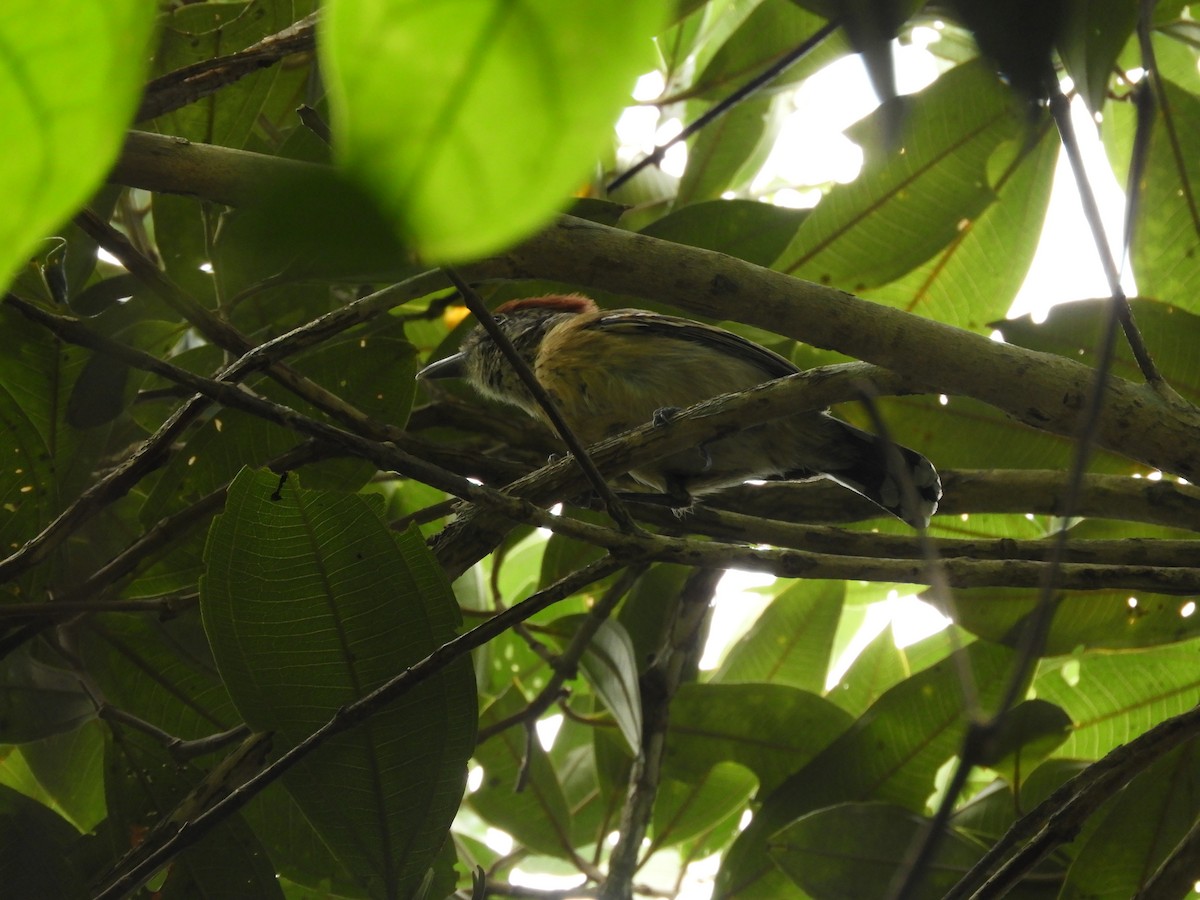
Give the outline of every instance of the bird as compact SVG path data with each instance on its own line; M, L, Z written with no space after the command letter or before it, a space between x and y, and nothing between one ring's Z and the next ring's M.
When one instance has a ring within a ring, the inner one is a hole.
M726 393L745 389L801 371L792 362L767 348L720 327L641 309L603 309L583 294L555 294L508 301L495 309L493 318L561 412L563 419L586 446L649 422L662 423L684 408ZM941 498L941 483L934 465L923 455L853 426L822 411L806 410L717 438L630 471L632 478L681 510L697 499L749 480L798 480L824 476L842 485L915 528L926 528ZM480 395L518 408L549 425L549 419L497 345L479 324L464 337L458 352L425 366L417 375L424 379L463 378Z

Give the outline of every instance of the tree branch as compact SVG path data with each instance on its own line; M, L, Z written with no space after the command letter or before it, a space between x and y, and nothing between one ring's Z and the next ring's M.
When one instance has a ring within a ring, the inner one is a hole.
M198 62L167 73L151 81L147 86L136 118L138 122L155 118L194 102L254 72L272 65L289 55L314 49L318 13L312 13L284 29L232 54Z
M669 303L687 312L743 322L906 374L921 390L973 397L1036 429L1074 436L1093 370L1072 360L993 341L984 336L859 298L835 288L804 281L725 255L563 215L544 231L508 252L460 269L467 280L545 279ZM1160 470L1200 482L1200 458L1190 450L1200 444L1200 411L1187 403L1158 395L1152 388L1113 378L1106 389L1105 407L1098 424L1099 445ZM196 144L185 145L190 167L175 169L172 141L134 133L112 178L132 186L196 194L236 205L261 196L261 190L242 185L244 167L285 163L258 154L253 164L223 148ZM131 158L131 147L154 145L156 152ZM210 160L213 172L203 171Z

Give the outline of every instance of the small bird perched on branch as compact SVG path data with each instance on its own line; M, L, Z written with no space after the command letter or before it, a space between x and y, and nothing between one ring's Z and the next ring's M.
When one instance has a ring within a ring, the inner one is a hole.
M559 408L569 427L587 445L652 421L662 421L678 409L801 371L784 357L722 328L638 309L603 310L583 295L553 295L511 301L496 308L494 319ZM820 411L805 411L717 438L630 472L635 480L665 495L675 506L687 507L695 497L755 479L800 479L824 475L858 493L915 528L926 526L942 494L939 476L930 461L917 452L887 442ZM500 349L480 325L467 335L458 353L427 366L418 374L424 378L464 377L480 394L518 407L544 422L547 417Z

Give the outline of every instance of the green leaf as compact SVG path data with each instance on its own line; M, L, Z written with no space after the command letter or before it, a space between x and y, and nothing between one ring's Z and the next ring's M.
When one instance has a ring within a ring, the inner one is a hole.
M103 786L103 762L106 726L95 719L70 732L53 736L21 746L19 752L34 777L52 800L54 809L70 821L81 833L91 832L106 816Z
M577 847L599 844L611 832L624 800L623 792L605 791L601 787L595 749L594 727L564 716L552 746L547 752L550 765L555 773L568 808L572 846ZM618 751L627 760L627 755Z
M1077 649L1133 649L1186 640L1198 636L1200 625L1195 616L1182 616L1187 600L1178 596L1119 591L1057 591L1054 598L1055 607L1043 655L1052 656L1070 653ZM1037 606L1039 591L1027 589L992 588L956 590L955 595L956 619L963 628L986 639L1001 642L1013 642Z
M302 741L343 708L452 639L459 617L449 586L416 532L394 537L363 497L300 489L292 478L282 487L278 476L246 470L232 483L224 513L212 523L206 554L207 572L201 583L202 613L219 671L240 713L254 729L273 732L284 749ZM461 797L475 730L475 692L469 664L465 658L413 688L358 727L327 741L283 782L327 844L364 885L377 894L408 895L419 884L444 839Z
M689 567L670 564L655 564L639 578L619 608L617 618L633 642L640 672L645 669L661 647L667 635L680 594L691 571Z
M1059 54L1066 69L1090 110L1094 113L1103 109L1107 100L1108 85L1119 54L1133 33L1138 15L1137 6L1120 0L1070 0L1065 5L1066 19L1060 32L1058 43Z
M1180 307L1191 312L1200 313L1200 207L1196 201L1200 188L1200 99L1169 81L1162 80L1163 100L1159 103L1150 141L1150 150L1140 186L1139 203L1131 256L1140 294Z
M1060 897L1064 900L1086 900L1137 896L1151 875L1194 825L1200 815L1200 742L1193 739L1157 761L1134 779L1109 801L1071 865Z
M545 543L539 586L545 588L578 569L603 557L606 553L602 548L558 534L552 534ZM566 517L591 524L606 525L609 521L605 514L597 511L570 508L563 510L562 514Z
M1056 752L1056 756L1096 759L1169 717L1183 713L1200 701L1200 639L1182 644L1123 654L1089 652L1072 659L1062 658L1043 662L1034 682L1034 689L1038 697L1060 706L1076 724L1073 733Z
M684 782L668 778L663 780L656 797L651 826L652 845L656 847L671 846L701 837L711 839L713 832L724 825L729 831L720 844L730 839L758 784L758 779L750 772L736 763L722 762L712 767L705 775L695 782Z
M1160 372L1175 390L1193 402L1200 402L1200 362L1194 350L1200 340L1200 316L1183 308L1154 300L1137 299L1129 301L1133 317ZM1031 349L1058 354L1094 367L1097 362L1095 353L1107 318L1108 300L1089 300L1060 305L1051 310L1044 322L1035 323L1030 315L994 323L1008 342ZM1112 374L1134 381L1141 381L1141 372L1125 340L1118 340L1112 364Z
M518 725L508 728L480 744L475 751L475 758L484 769L483 781L479 789L469 796L469 804L489 823L506 831L524 846L551 856L571 858L571 816L556 772L536 736ZM488 708L481 718L481 726L487 727L521 711L525 702L520 692L513 687ZM528 767L527 783L518 791L518 777L523 765Z
M303 83L309 77L308 66L269 65L218 91L153 120L154 127L163 133L233 148L244 148L264 120L275 130L283 125L279 102L296 125L295 108L302 100ZM154 75L162 76L184 67L236 52L288 27L317 7L315 0L253 0L242 2L210 2L180 5L164 16L162 41L155 58Z
M1010 783L1018 785L1028 772L1065 740L1072 725L1071 720L1062 709L1042 699L1025 700L1005 712L991 725L990 736L978 760L979 764L1000 771Z
M1006 145L1015 153L996 152L989 164L996 199L975 217L962 221L954 238L934 256L900 278L869 291L866 297L968 330L990 332L992 320L1005 316L1025 279L1041 235L1060 146L1055 131L1047 126L1040 140L1018 140ZM1004 253L996 253L996 247L1004 247Z
M67 821L35 801L5 786L0 785L0 880L7 895L17 898L61 897L74 898L88 895L86 880L72 857L72 851L78 843L78 833Z
M213 266L227 297L268 281L303 282L344 282L399 281L416 273L417 269L405 253L386 218L366 194L345 179L320 171L280 186L259 202L236 209L224 217L213 245Z
M5 226L0 226L0 282L7 287L14 272L44 236L79 208L100 185L118 155L141 92L155 10L154 4L137 0L16 0L8 4L0 24L3 70L0 80L0 109L5 110L5 124L0 141L0 191L6 199Z
M761 682L783 684L814 693L823 692L830 661L830 652L842 610L845 588L843 582L797 581L788 584L760 615L750 630L731 647L712 680L725 683Z
M848 728L852 720L844 712L818 696L783 685L759 684L691 684L681 686L672 703L664 772L679 780L697 782L720 761L735 761L755 773L760 783L760 796L765 796Z
M780 106L771 96L753 96L723 114L691 139L686 168L679 184L674 205L678 208L704 201L713 201L727 191L740 189L749 183L765 161L772 147L781 122ZM697 118L705 111L706 105L697 102L689 104L690 118Z
M858 655L837 685L828 692L828 698L838 706L856 716L864 712L889 689L906 678L944 659L971 642L970 636L953 625L914 644L901 648L896 646L893 625L889 623Z
M977 642L909 678L887 691L857 722L769 795L751 825L738 837L725 859L717 881L716 897L761 898L780 897L781 884L786 884L766 855L768 837L780 828L807 813L843 802L873 800L895 803L920 812L933 791L937 770L959 749L972 713L964 707L960 666L969 668L983 711L994 705L1002 691L1013 653L1000 645Z
M654 222L642 230L644 234L670 241L729 254L762 266L768 266L778 257L808 214L807 210L788 209L757 201L739 200L714 200L685 206Z
M638 668L630 635L618 622L604 620L593 637L580 662L581 669L598 696L612 715L632 754L636 756L641 748L642 734L642 712L638 678ZM558 620L553 625L554 630L571 636L587 616L580 615Z
M452 261L481 256L515 242L544 224L587 176L589 165L610 141L610 130L638 75L652 67L650 38L665 20L670 4L663 0L620 3L584 0L565 5L554 0L529 0L520 4L489 0L431 4L415 0L334 0L323 9L320 44L330 88L334 146L340 163L373 193L394 218L399 235L425 258Z
M156 622L149 616L133 614L111 614L81 634L81 649L88 667L109 703L183 740L197 739L233 728L241 721L218 675L195 607L177 618L166 622Z
M275 870L280 876L314 891L328 891L332 897L359 897L364 895L362 889L355 885L350 874L321 839L296 802L281 784L275 784L256 796L241 814L268 853Z
M0 659L0 744L19 744L70 731L96 715L95 703L85 692L76 674L43 663L31 656L26 646Z
M844 803L811 813L771 837L770 855L798 885L814 898L868 897L877 895L881 887L888 885L906 862L914 842L926 831L928 820L902 807L880 803ZM946 829L917 889L906 895L918 900L938 900L983 855L980 847L954 830Z
M790 0L767 0L759 4L740 26L721 46L697 78L689 91L720 100L803 43L827 23L826 19L804 10ZM767 91L778 91L791 86L850 50L840 30L766 86Z
M805 221L774 267L791 275L857 292L894 280L925 261L955 240L964 224L978 218L996 197L988 161L1006 142L1020 138L1022 121L1013 107L1011 95L984 64L974 63L956 67L911 99L902 134L903 154L868 156L863 172L853 183L834 187ZM859 127L869 128L880 113L876 113Z

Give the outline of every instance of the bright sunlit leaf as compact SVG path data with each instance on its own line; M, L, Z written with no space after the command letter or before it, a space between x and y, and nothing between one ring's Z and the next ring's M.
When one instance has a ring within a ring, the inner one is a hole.
M651 38L671 5L661 0L618 3L584 0L566 4L552 0L456 0L431 4L422 0L334 0L325 9L323 45L330 84L335 150L340 163L370 189L395 220L398 231L424 257L445 262L490 253L531 233L562 207L588 176L591 163L611 139L612 124L641 74L653 66Z
M115 160L139 99L148 62L147 51L156 5L142 0L11 0L0 18L0 110L4 110L4 126L0 134L0 188L6 207L0 229L0 280L7 284L12 273L46 235L89 198L97 188Z

